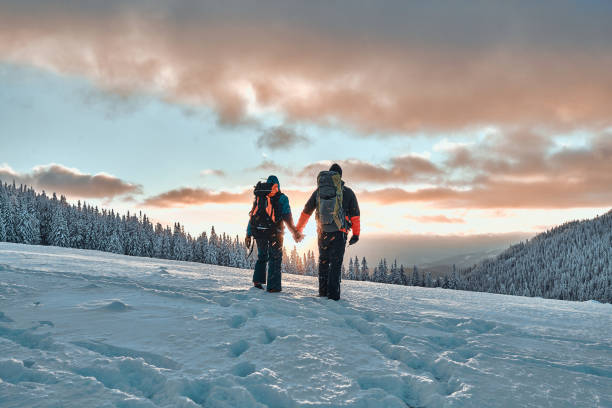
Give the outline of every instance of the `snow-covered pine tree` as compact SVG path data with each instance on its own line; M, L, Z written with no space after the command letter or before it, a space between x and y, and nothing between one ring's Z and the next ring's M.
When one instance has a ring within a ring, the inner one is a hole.
M55 208L51 220L51 228L49 240L50 245L64 247L68 247L70 243L68 225L64 213L63 205L59 204L55 206Z
M425 277L425 282L424 286L427 287L434 287L434 283L430 272L427 272L426 276Z
M172 259L176 260L183 261L187 259L187 247L183 229L180 223L175 223L173 232L172 241Z
M354 280L354 270L353 259L351 258L349 258L349 265L348 267L346 279L350 280Z
M40 243L40 233L39 222L35 214L33 206L25 197L22 198L18 204L18 217L16 225L16 230L18 242L26 244L31 244L35 245Z
M6 224L4 218L3 212L1 210L1 202L0 205L0 242L2 242L6 241Z
M117 231L113 231L110 236L107 242L106 252L107 251L113 253L119 254L123 254L124 252L123 246L119 237L119 235Z
M413 269L411 283L412 286L422 286L422 283L419 275L418 268L415 264L413 267Z
M368 266L367 261L365 257L363 257L362 260L361 267L361 271L362 281L369 281L370 279L369 269Z
M401 266L400 264L400 269L399 274L400 272L400 284L403 285L409 285L409 277L408 277L404 268L403 263Z
M394 260L394 262L391 267L391 271L389 279L390 279L390 283L398 285L402 285L402 277L400 269L397 264L397 260Z
M207 260L209 264L218 264L217 252L218 242L218 237L215 230L214 226L212 226L207 248Z

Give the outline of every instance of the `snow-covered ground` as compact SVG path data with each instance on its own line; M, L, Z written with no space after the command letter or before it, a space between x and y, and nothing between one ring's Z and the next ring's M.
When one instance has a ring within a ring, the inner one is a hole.
M1 243L0 248L0 407L335 407L612 407L612 304L580 303L446 290L396 286L348 281L342 283L342 299L339 303L316 297L314 278L284 275L282 294L270 294L250 287L251 271L191 263L128 257L99 252Z

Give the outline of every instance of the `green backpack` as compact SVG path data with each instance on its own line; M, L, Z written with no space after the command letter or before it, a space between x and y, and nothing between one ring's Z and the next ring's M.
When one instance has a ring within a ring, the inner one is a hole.
M343 208L343 188L340 174L332 171L323 171L318 174L317 181L318 190L317 197L316 217L319 225L323 232L332 232L346 229L346 225L345 216Z

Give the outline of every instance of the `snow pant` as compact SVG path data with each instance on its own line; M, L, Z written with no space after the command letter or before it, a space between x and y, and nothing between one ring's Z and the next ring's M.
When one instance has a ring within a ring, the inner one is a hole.
M268 270L267 290L281 291L281 269L283 242L283 237L280 233L268 239L264 238L256 239L258 258L256 262L253 277L253 282L266 284L266 265Z
M318 237L319 255L319 268L318 272L319 286L319 296L326 296L330 299L339 300L340 296L340 289L341 269L345 250L346 240L346 233L339 231L333 232L321 232Z

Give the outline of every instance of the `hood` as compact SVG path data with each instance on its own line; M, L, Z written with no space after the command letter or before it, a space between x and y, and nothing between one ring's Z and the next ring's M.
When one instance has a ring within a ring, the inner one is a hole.
M280 184L278 178L274 175L270 175L267 180L267 183L271 183L279 185L278 186L279 192L280 190Z

